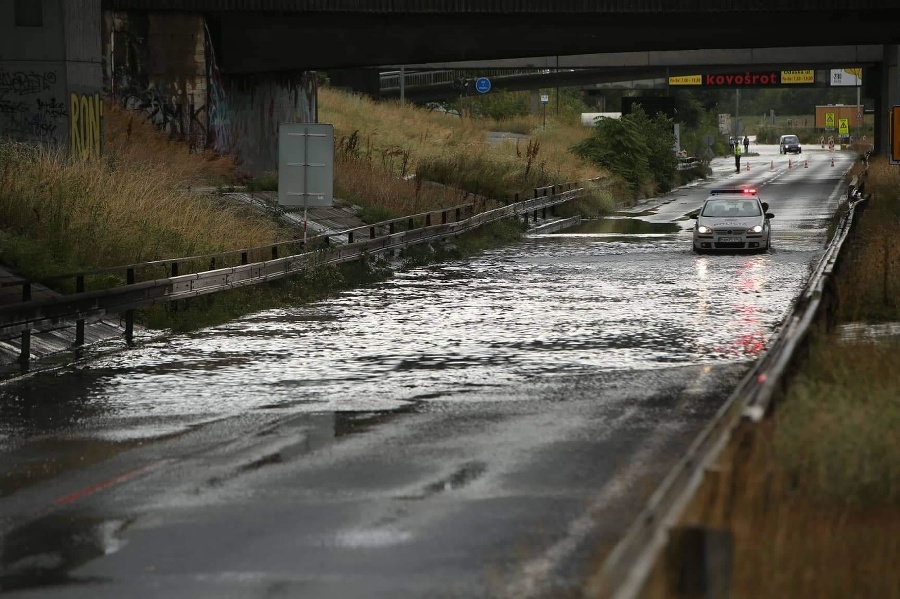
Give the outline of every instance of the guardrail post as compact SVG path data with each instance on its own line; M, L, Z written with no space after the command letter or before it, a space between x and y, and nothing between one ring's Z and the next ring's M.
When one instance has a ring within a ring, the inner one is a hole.
M278 259L279 253L278 246L272 246L271 255L272 259Z
M215 270L216 266L216 260L214 256L212 259L211 257L210 264L208 270Z
M515 203L519 203L520 199L520 195L519 192L516 192L514 201Z
M448 220L447 213L447 211L442 211L441 214L441 223L443 224L447 224Z
M79 346L83 345L85 340L85 319L76 319L76 329L74 345ZM76 293L83 293L85 290L85 284L84 275L78 275L76 278Z
M126 343L131 344L133 340L134 314L134 309L125 310L125 337ZM128 285L135 284L135 273L134 268L128 268L126 274L126 280Z
M244 265L248 264L248 253L246 252L242 252L241 255L241 264Z
M30 363L30 352L31 330L27 329L21 332L21 343L20 360L19 358L21 372L25 372L29 369ZM27 281L23 283L22 292L22 301L26 302L31 300L31 283Z
M414 227L414 222L413 218L409 218L408 221L407 229L411 231Z
M455 213L455 219L458 223L461 219L461 210L460 208L456 208Z
M534 197L535 199L538 198L538 189L536 188L534 188Z
M528 225L528 220L529 218L527 210L525 213L524 211L523 218L524 218L523 223L526 225Z
M533 216L532 217L534 222L536 223L538 220L538 211L536 208L533 212Z
M171 267L171 277L175 277L179 276L179 264L177 261L173 261ZM179 307L179 302L176 300L171 302L171 308L173 312L177 312Z
M557 195L557 187L555 184L551 189L551 196L553 196Z
M374 226L371 226L370 229L370 239L372 239L376 238L376 231Z
M431 214L429 213L428 212L425 216L425 225L426 227L431 226Z
M348 231L348 244L352 244L354 239L354 234L352 230L350 231Z
M389 234L393 235L395 232L396 231L394 222L390 222L389 225Z
M706 599L726 599L731 596L733 555L731 532L726 530L718 530L695 526L679 526L670 530L669 541L666 552L667 577L673 590L678 597L696 597Z
M546 220L547 216L547 207L543 207L542 210L542 218Z

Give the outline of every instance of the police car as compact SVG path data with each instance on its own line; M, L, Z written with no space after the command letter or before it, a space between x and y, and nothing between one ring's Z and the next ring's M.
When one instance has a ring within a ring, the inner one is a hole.
M768 204L760 200L756 189L750 188L740 189L713 189L697 215L690 217L696 219L693 231L693 250L698 253L704 253L716 251L750 251L763 252L769 250L771 231L769 221L775 216L768 212Z

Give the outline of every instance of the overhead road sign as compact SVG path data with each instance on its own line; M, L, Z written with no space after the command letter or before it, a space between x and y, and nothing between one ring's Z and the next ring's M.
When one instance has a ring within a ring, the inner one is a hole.
M491 88L491 83L489 79L485 77L479 77L475 83L475 87L478 92L483 94L489 92Z
M781 84L811 84L815 83L815 70L794 70L792 71L781 71Z
M862 68L849 68L847 69L831 69L831 77L830 82L831 86L862 86Z
M695 75L669 76L669 85L738 88L776 87L783 85L815 85L815 69L807 70L775 71L752 71L748 70L722 73L711 73Z
M670 76L668 80L668 85L677 85L698 86L702 85L702 75L698 74L694 75Z

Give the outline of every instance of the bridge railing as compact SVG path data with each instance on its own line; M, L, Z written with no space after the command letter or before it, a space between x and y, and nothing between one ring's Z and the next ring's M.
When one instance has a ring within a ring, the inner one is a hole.
M499 68L495 69L480 69L476 72L471 70L445 70L423 71L403 71L404 86L409 87L433 85L451 83L461 77L472 79L478 77L496 77L542 74L548 74L551 69L520 69ZM401 71L387 71L380 73L380 90L385 91L400 90Z
M159 302L169 302L279 279L316 265L342 263L406 248L413 245L459 235L495 221L511 217L538 218L540 212L546 219L548 209L583 195L586 187L574 187L551 194L535 192L535 197L476 214L472 203L353 228L332 234L319 235L306 241L292 240L266 246L207 255L153 261L91 270L44 279L45 284L67 279L75 279L75 292L31 299L31 281L4 282L23 287L22 301L0 307L0 340L21 334L21 363L24 369L30 360L30 338L32 329L75 322L75 347L83 344L85 323L112 313L125 313L125 338L130 342L133 334L134 310ZM193 265L208 264L208 269L186 274L182 265ZM88 278L100 276L103 288L87 289ZM142 281L137 275L143 269ZM291 250L286 256L282 250ZM357 235L365 230L366 236Z

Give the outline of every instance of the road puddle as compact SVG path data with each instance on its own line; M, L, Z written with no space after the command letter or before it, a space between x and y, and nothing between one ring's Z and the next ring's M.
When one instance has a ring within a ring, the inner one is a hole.
M51 586L67 583L95 583L100 581L92 579L71 577L70 572L96 558L114 553L124 545L120 534L131 524L131 520L121 519L110 520L63 513L55 513L31 521L4 534L0 546L0 590L5 591Z

